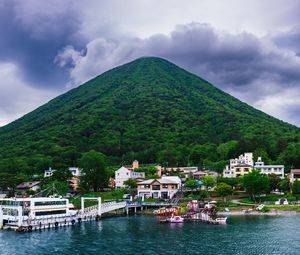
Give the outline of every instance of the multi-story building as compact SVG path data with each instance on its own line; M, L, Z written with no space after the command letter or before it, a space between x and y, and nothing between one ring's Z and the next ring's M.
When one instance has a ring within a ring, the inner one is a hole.
M244 176L246 174L250 173L253 169L254 168L250 165L244 164L239 164L237 165L236 165L231 168L230 169L227 165L226 167L223 171L223 177L230 178L234 178Z
M133 168L129 169L123 166L121 168L116 171L115 172L115 187L118 188L124 188L125 186L124 182L128 180L129 179L144 179L145 177L145 173L143 172L137 172L133 171Z
M230 160L230 166L226 166L224 170L223 171L223 177L228 177L226 178L235 177L233 178L237 177L244 176L242 175L247 174L252 171L253 167L253 153L249 153L249 152L241 155L237 158L233 159Z
M232 167L242 164L250 165L253 166L253 153L251 152L246 152L248 153L241 154L238 158L232 159L230 161L230 168L234 168Z
M137 185L138 196L145 197L150 198L148 197L159 198L173 198L174 196L178 191L181 185L181 181L179 177L175 176L163 176L162 178L158 179L151 179L140 182Z
M272 174L272 173L277 175L281 178L284 178L284 165L265 165L263 161L262 162L262 157L258 157L258 159L256 163L255 161L254 169L259 171L263 174L268 174L266 175Z

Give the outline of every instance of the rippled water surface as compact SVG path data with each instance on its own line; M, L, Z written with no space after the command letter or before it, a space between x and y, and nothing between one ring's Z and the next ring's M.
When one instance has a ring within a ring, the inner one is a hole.
M300 217L296 216L290 217L233 217L229 219L228 225L208 225L201 223L186 223L182 225L159 224L153 216L130 216L104 219L100 222L86 222L79 226L70 227L26 233L18 233L11 231L0 231L0 255L11 254L94 254L300 254Z

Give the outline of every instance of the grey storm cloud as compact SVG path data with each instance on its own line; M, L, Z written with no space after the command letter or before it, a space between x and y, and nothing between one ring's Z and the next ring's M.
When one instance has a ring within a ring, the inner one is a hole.
M145 39L134 38L108 40L104 38L98 38L88 43L84 49L77 51L70 45L59 53L55 61L65 67L71 62L70 76L75 86L113 67L145 55L151 55L165 58L208 80L217 86L254 105L259 100L281 92L285 89L300 88L300 59L292 51L278 48L274 43L267 38L259 38L252 34L244 32L237 34L232 34L218 31L209 25L205 24L192 23L185 25L180 25L169 35L157 34Z
M300 43L300 28L297 24L299 1L289 0L286 8L280 13L266 13L270 5L278 9L281 5L280 1L265 1L260 5L260 1L248 3L236 1L229 1L238 9L250 15L244 22L248 26L255 23L259 27L266 23L265 29L271 29L270 33L258 34L244 29L236 31L228 30L236 21L227 16L227 20L219 16L214 16L214 11L219 5L230 13L229 3L223 4L212 0L203 2L207 9L203 11L198 1L192 1L195 8L189 8L190 21L187 15L182 14L182 4L187 5L182 1L174 1L172 11L166 19L157 20L155 11L157 3L166 9L170 4L155 0L147 6L153 12L147 12L144 8L142 1L127 0L126 4L120 1L98 1L88 0L84 2L69 0L62 1L58 0L41 1L31 0L24 1L18 0L0 0L0 74L2 78L0 85L0 126L35 108L60 93L77 86L109 69L142 56L156 56L165 58L211 82L218 87L246 102L272 115L300 126ZM152 28L165 27L170 20L174 20L173 30L152 32ZM207 20L188 23L199 16L199 11ZM259 6L263 10L255 20L255 14L247 9L258 10ZM282 23L286 29L271 31ZM131 31L136 30L145 31L142 36ZM224 23L228 26L220 29L216 26ZM163 9L157 11L157 15L165 14ZM9 102L14 96L17 100ZM206 17L206 12L213 15ZM142 21L139 27L138 20Z
M68 77L65 72L56 66L53 61L58 51L65 45L71 43L77 46L80 41L76 36L80 23L76 18L76 12L71 9L66 9L59 14L45 16L35 15L31 17L25 11L20 8L20 1L6 1L5 4L0 5L0 45L1 49L0 54L0 61L16 62L22 71L23 76L32 86L43 87L41 86L53 87L60 86L62 81L66 81Z
M296 25L291 29L287 31L283 32L273 35L273 39L274 43L280 47L289 49L293 51L300 57L300 25Z

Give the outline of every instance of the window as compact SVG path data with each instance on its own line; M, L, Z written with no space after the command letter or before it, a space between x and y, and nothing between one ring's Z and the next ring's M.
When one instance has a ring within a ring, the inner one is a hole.
M249 172L249 168L244 168L244 172Z
M41 206L56 205L66 205L66 201L64 200L60 201L43 201L35 202L35 206Z
M236 168L236 172L240 172L240 168Z
M162 184L162 188L167 189L168 187L168 185L164 184L163 186Z
M160 185L152 185L152 190L160 190Z
M35 212L35 214L36 216L49 215L61 214L65 214L66 212L66 210L58 210L54 211L47 211Z

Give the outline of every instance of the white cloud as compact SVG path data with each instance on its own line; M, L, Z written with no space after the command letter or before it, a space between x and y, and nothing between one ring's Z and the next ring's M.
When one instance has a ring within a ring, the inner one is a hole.
M298 126L300 126L300 117L299 113L300 105L300 92L299 88L288 88L290 89L285 89L278 92L278 93L267 95L263 98L258 101L254 104L257 108L273 116L285 121L296 124Z

